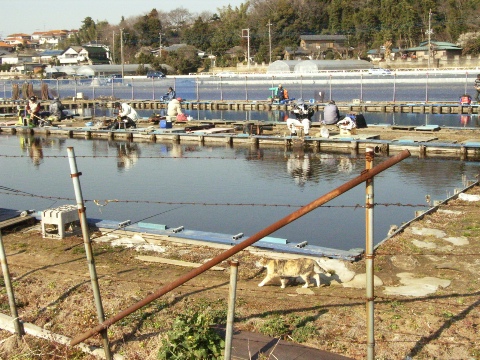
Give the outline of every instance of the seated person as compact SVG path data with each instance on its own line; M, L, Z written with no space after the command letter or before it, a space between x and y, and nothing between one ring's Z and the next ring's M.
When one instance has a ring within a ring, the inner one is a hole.
M304 133L304 135L308 135L311 124L311 122L308 118L304 118L300 120L295 118L288 118L286 122L291 134L292 135L296 135L296 128L299 127L303 127Z
M171 87L169 87L167 92L166 94L162 96L162 100L165 101L170 101L176 97L176 93L174 89Z
M329 125L336 124L340 119L340 115L338 107L336 105L334 100L330 100L329 102L324 108L323 120L322 123Z
M117 118L114 122L110 127L110 129L120 129L120 122L124 122L125 128L136 128L136 122L139 118L138 114L129 104L116 102L114 107L120 111Z
M36 96L31 96L27 104L26 109L27 113L27 117L29 120L29 124L30 122L35 126L39 125L40 113L40 104Z
M167 121L176 121L177 117L177 115L184 113L182 112L181 103L183 99L179 97L173 99L168 103L167 110Z
M285 93L282 84L279 84L277 90L276 88L275 96L275 100L280 101L278 102L285 100Z
M49 109L49 120L52 121L60 121L66 118L66 114L64 112L64 107L62 103L60 101L59 97L54 97L54 98L51 103Z

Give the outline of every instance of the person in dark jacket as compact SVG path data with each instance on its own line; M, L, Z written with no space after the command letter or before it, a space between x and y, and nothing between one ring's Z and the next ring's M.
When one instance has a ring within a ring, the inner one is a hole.
M323 119L323 123L327 125L337 124L336 123L340 120L340 115L339 110L334 100L330 100L328 104L324 107Z
M65 109L59 98L60 97L55 97L50 104L49 109L50 114L49 119L49 120L54 121L60 121L66 118L66 114L62 111Z
M285 99L285 93L282 84L279 84L277 90L276 88L275 98L276 100L281 101Z
M163 101L170 101L175 98L176 98L176 94L175 90L171 87L169 87L167 92L162 98Z

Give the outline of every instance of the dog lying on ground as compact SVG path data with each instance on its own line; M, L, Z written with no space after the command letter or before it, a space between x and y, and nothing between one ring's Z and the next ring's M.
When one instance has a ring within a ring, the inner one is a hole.
M274 278L279 276L281 283L281 288L285 288L287 282L289 278L301 277L305 283L302 287L307 288L310 283L310 277L313 277L316 281L317 288L320 286L320 273L326 274L326 271L314 260L306 258L294 259L289 260L269 259L262 258L257 264L258 267L265 267L267 271L267 275L258 286L263 286Z

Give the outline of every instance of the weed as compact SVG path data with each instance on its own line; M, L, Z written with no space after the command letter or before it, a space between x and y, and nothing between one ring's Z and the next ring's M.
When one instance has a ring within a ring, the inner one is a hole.
M162 345L158 354L158 359L164 360L171 359L200 360L221 359L222 350L224 347L224 341L211 326L214 325L212 317L207 312L198 312L194 310L188 310L175 318L171 331L167 332L166 338L162 339Z
M455 315L449 311L446 311L446 310L442 312L442 316L446 318L451 318Z
M288 326L283 318L278 315L274 315L274 316L267 320L261 325L259 330L262 334L273 337L279 337L286 334L289 330L289 326Z
M291 336L294 341L298 343L302 343L313 337L317 335L317 329L312 323L308 323L303 326L295 329L294 329Z
M73 248L72 253L77 255L80 254L85 254L85 248L82 246L77 246Z

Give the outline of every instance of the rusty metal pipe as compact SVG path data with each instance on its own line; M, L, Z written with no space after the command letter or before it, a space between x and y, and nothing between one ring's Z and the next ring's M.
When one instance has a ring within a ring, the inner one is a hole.
M189 280L197 276L256 242L322 205L369 179L410 156L409 150L405 150L400 153L392 157L371 169L363 172L358 176L301 208L281 219L253 235L247 239L213 258L207 262L175 280L171 283L166 285L143 299L91 329L71 340L70 345L73 346L106 329L111 325L158 298L185 283Z

